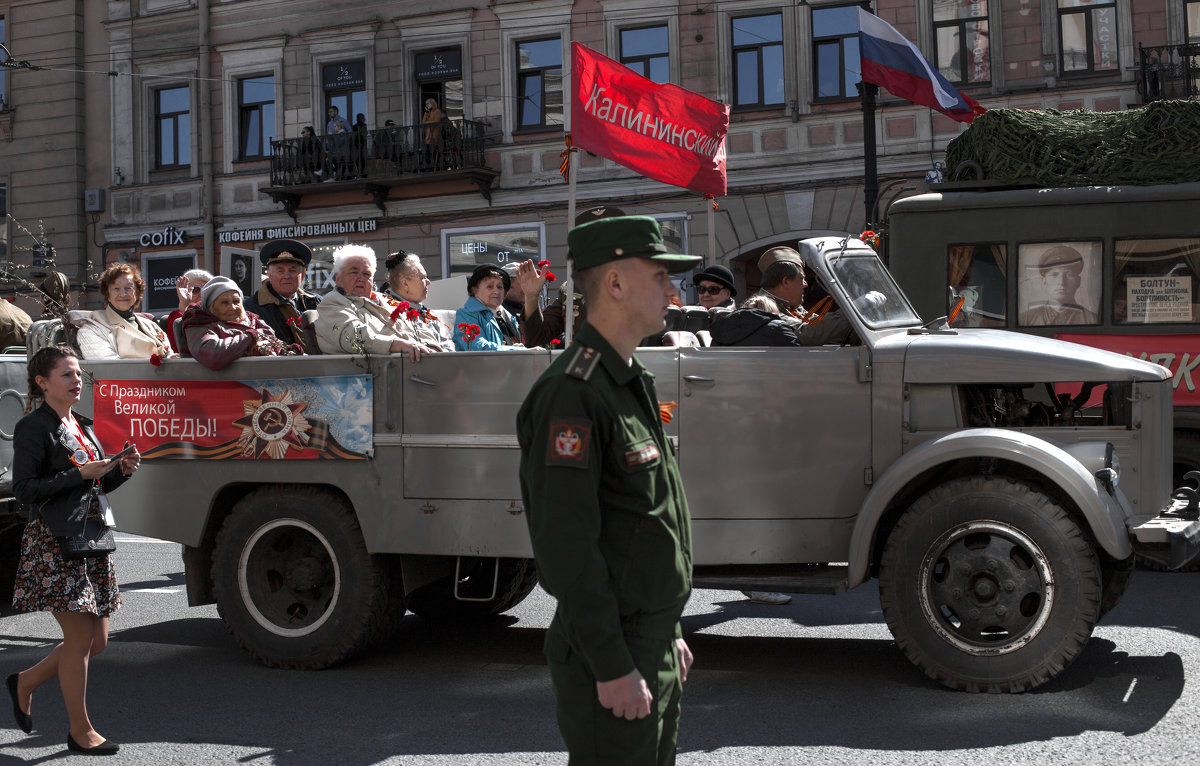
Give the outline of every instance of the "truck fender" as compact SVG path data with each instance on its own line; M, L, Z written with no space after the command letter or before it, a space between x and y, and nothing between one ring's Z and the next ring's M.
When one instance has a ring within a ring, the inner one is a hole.
M1106 553L1119 560L1128 558L1133 553L1125 522L1129 506L1119 489L1110 495L1080 461L1066 449L1051 442L1023 432L989 428L961 430L923 444L903 455L873 484L856 519L848 553L849 572L848 587L855 587L866 580L873 540L880 521L897 495L915 478L939 465L966 459L993 458L1021 465L1044 477L1066 494L1081 511L1099 545Z

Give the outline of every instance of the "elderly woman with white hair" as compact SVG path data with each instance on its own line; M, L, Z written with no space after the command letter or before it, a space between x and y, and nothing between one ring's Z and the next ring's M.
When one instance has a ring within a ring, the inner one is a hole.
M218 275L207 282L201 292L200 302L189 307L181 319L183 330L183 346L180 350L184 356L190 355L210 369L220 370L241 357L251 356L293 355L302 353L297 344L286 344L276 336L270 326L258 316L244 309L242 291L232 279Z
M414 336L399 307L386 306L373 290L376 259L373 249L360 245L345 245L334 251L331 273L337 289L326 294L317 308L317 317L314 326L320 351L330 354L378 354L405 353L415 362L423 355L440 350L422 343Z

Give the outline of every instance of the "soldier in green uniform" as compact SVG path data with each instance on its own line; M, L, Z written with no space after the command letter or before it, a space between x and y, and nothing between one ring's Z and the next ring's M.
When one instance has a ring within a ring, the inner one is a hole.
M517 416L517 430L522 452L520 480L540 583L559 602L544 645L557 702L558 721L573 766L592 764L631 766L674 763L681 692L692 658L678 623L691 589L690 519L674 453L662 427L653 377L633 355L640 339L664 330L668 302L677 293L668 275L694 267L699 258L668 253L656 221L648 217L616 217L576 226L568 235L569 256L575 267L575 284L585 295L589 313L577 339L534 384Z

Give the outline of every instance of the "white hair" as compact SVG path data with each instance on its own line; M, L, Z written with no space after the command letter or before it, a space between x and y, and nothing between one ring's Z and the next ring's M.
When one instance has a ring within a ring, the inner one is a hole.
M209 272L199 268L186 271L182 276L187 278L190 281L197 280L210 281L214 276Z
M331 273L336 278L346 263L353 258L364 258L370 263L373 274L376 269L376 254L371 247L363 245L349 244L337 248L333 251Z

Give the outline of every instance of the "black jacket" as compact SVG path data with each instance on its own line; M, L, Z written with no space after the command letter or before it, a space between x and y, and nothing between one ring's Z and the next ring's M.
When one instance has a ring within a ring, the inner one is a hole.
M53 409L44 403L40 407L21 419L14 430L13 491L17 499L28 507L30 520L41 517L55 536L67 536L81 531L88 507L93 482L82 478L79 470L71 461L72 454L82 446ZM92 421L80 415L74 416L96 454L103 455L103 450L91 427ZM113 491L127 480L118 467L99 481L103 492Z
M278 296L268 282L263 282L255 296L245 296L244 307L246 311L256 314L271 327L277 337L287 343L296 343L307 353L316 353L316 349L307 349L304 332L299 326L287 324L289 319L298 318L300 312L316 309L320 301L319 297L300 290L296 297L298 309Z
M710 327L712 346L804 346L792 326L775 315L761 310L742 308L714 318Z

